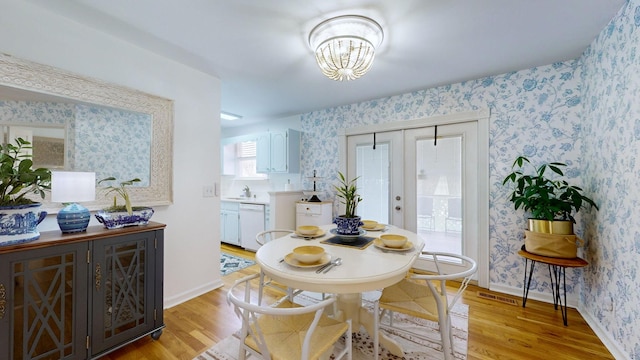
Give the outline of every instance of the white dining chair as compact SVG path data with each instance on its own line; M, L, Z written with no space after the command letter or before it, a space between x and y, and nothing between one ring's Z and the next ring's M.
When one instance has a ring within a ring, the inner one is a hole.
M267 230L259 232L256 236L256 242L260 245L264 245L265 243L276 239L290 234L295 232L294 230L284 229L273 229L271 230Z
M435 264L437 273L432 275L420 274L412 274L398 283L384 289L379 299L374 302L374 346L375 360L378 360L379 344L379 329L392 329L396 331L407 332L416 337L422 337L419 333L411 332L394 326L394 313L400 313L419 318L438 322L440 331L444 357L447 360L453 359L453 337L450 312L453 307L460 298L477 269L477 263L472 259L466 256L448 253L422 251L422 256L431 257ZM446 280L460 280L457 290L451 297L446 293ZM445 262L456 267L459 271L445 273L442 266Z
M292 300L294 296L301 292L278 284L273 282L273 280L268 278L261 269L260 273L259 290L258 297L259 295L259 304L261 303L263 291L265 286L271 287L286 293L288 297ZM260 232L256 235L256 242L261 246L270 241L276 240L278 238L294 233L294 230L282 229L273 229Z
M242 319L242 327L240 333L238 360L244 360L248 354L262 359L303 360L315 360L321 358L328 358L332 351L337 351L335 359L352 359L352 333L351 320L339 321L324 314L325 309L334 305L336 301L335 296L330 296L314 304L304 306L291 302L287 297L273 304L251 303L256 297L251 292L252 287L251 282L259 278L258 273L236 281L227 294L227 299L233 305L235 313ZM345 340L344 348L336 350L335 345L343 336Z

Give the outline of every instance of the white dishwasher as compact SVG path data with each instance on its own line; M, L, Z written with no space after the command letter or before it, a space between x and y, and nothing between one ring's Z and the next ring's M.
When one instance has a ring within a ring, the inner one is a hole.
M256 251L260 246L256 241L256 234L265 230L265 208L264 204L244 203L240 203L239 206L240 228L240 246L248 250Z

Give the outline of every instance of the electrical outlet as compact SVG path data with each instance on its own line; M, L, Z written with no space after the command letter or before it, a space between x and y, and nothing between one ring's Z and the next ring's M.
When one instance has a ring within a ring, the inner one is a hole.
M203 188L203 197L214 197L214 186L210 185L205 185Z

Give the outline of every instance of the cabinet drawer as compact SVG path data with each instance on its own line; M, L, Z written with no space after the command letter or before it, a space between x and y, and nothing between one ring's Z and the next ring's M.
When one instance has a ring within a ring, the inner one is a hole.
M300 204L296 204L296 211L298 214L315 215L322 215L323 211L323 206L319 204L302 204L298 203Z
M221 201L221 210L238 211L239 211L239 203L235 202L227 201Z

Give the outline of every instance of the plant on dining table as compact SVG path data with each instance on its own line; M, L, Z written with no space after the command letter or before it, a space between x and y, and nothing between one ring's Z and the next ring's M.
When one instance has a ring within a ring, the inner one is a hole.
M356 185L358 177L351 180L347 180L346 176L340 172L338 172L339 181L340 181L339 185L335 185L334 187L337 192L336 196L339 198L341 203L345 205L345 213L343 216L347 218L352 218L356 217L356 209L359 203L363 200L357 193L357 185Z

